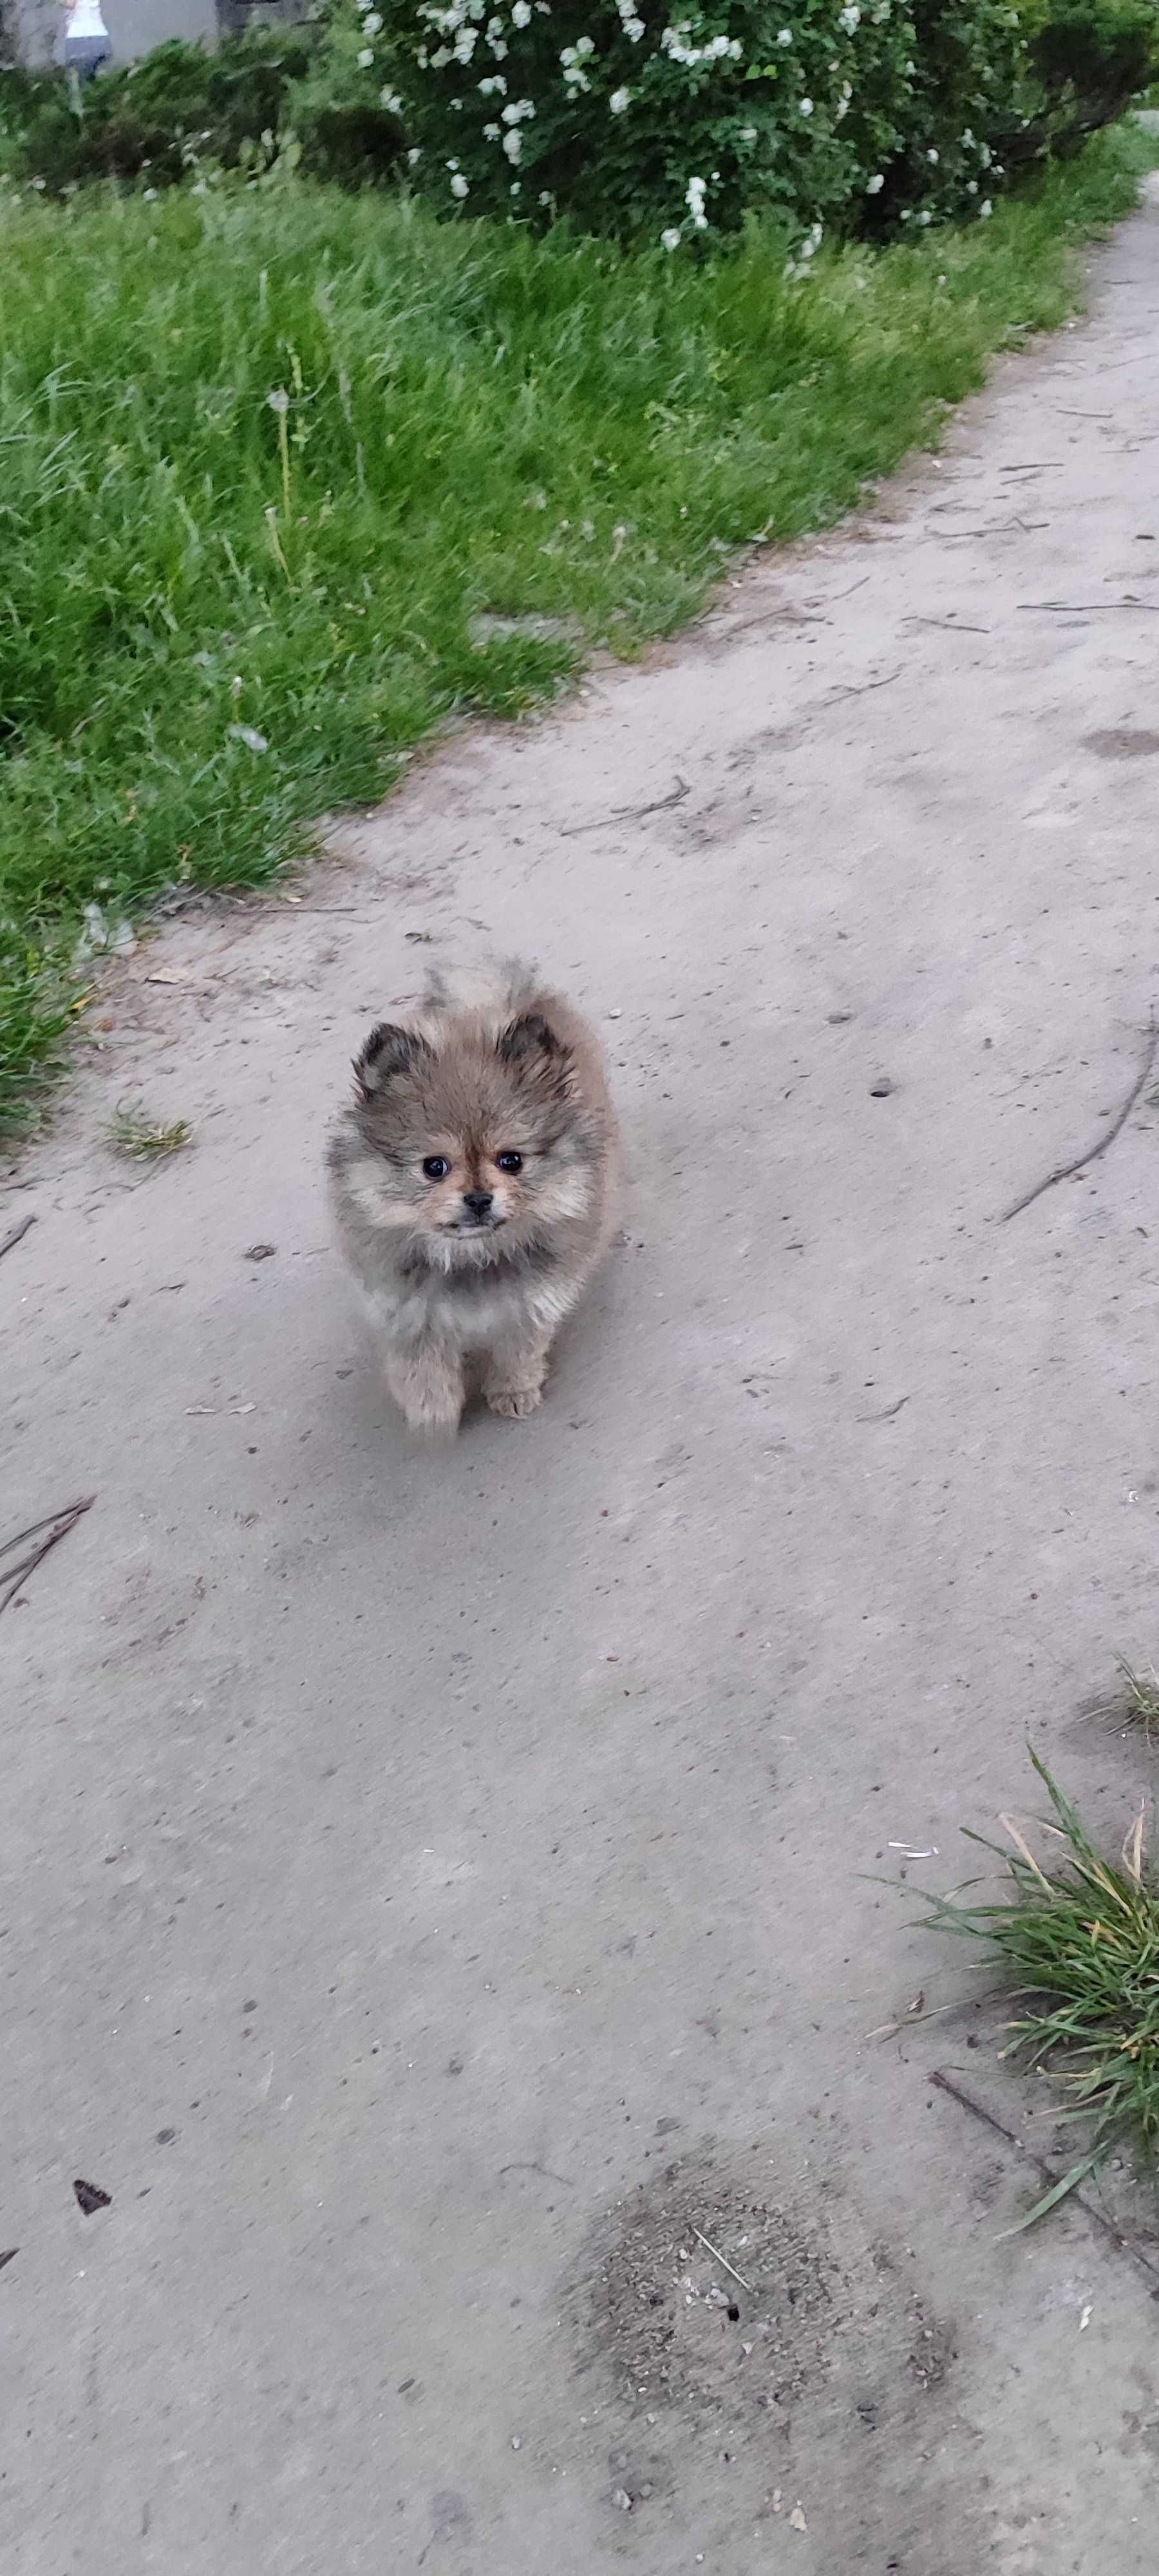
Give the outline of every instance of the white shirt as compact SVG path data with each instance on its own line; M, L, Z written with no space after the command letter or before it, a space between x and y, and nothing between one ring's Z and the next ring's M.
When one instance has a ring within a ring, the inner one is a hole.
M68 39L99 38L108 38L108 30L101 15L100 0L73 0L73 5L68 12L65 32Z

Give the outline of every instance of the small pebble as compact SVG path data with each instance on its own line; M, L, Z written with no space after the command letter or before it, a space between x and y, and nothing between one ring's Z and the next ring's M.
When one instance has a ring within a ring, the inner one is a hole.
M632 2498L626 2489L620 2487L613 2491L612 2501L617 2508L625 2512L632 2510Z
M895 1087L891 1079L884 1075L877 1078L870 1087L870 1096L876 1098L882 1098L890 1096L893 1092Z
M622 1015L622 1010L619 1008L609 1009L607 1015L608 1019L614 1021L618 1020Z
M271 1243L256 1243L245 1250L243 1257L251 1262L260 1262L274 1256L276 1251L276 1246Z
M517 2436L512 2436L510 2446L513 2452L518 2452L521 2447L521 2437Z

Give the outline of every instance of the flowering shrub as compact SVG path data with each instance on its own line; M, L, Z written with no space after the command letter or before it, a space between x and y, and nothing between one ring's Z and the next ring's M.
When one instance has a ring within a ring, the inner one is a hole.
M738 227L748 211L775 213L790 222L806 261L828 230L861 231L987 210L1012 165L1047 151L1054 139L1048 101L1021 18L1006 0L382 0L331 0L316 81L331 54L347 97L357 83L405 128L413 184L452 211L571 219L582 229L658 238L666 248ZM1104 62L1101 20L1126 11L1157 24L1152 0L1063 0Z

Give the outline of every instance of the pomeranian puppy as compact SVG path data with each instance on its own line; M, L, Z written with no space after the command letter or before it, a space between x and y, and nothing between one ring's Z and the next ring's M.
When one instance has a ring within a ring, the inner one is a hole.
M579 1297L608 1239L617 1155L616 1126L598 1041L579 1013L541 984L536 970L513 961L478 974L436 973L417 1012L404 1023L383 1022L373 1028L354 1064L355 1095L331 1133L326 1158L340 1242L375 1327L387 1386L411 1428L453 1433L474 1382L495 1414L523 1418L540 1403L552 1339Z

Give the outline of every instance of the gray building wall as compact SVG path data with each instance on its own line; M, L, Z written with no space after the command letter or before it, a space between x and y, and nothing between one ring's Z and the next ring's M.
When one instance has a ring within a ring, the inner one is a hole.
M214 44L218 33L215 0L101 0L102 12L113 43L113 61L133 60L171 37ZM14 22L17 58L30 64L61 58L65 11L60 0L11 0L4 13L5 27Z

